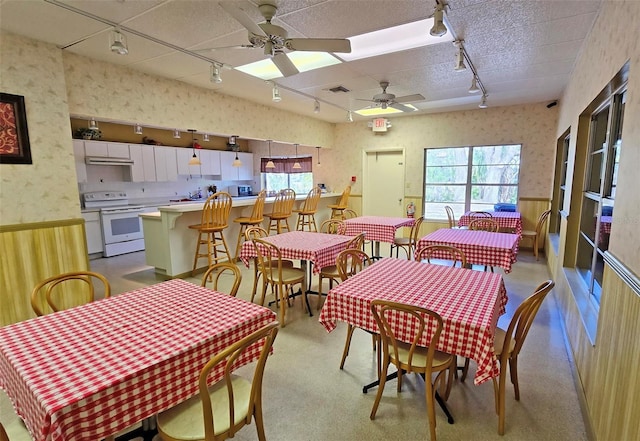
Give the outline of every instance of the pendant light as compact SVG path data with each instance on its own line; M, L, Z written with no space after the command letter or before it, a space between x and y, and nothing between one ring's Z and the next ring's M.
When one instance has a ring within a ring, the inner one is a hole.
M266 165L265 168L271 169L275 168L275 165L271 158L271 140L268 140L269 150L269 160Z
M238 147L236 144L237 139L237 135L233 135L229 137L229 141L228 142L230 146L234 146L232 148L234 149L235 153L235 158L233 162L232 163L232 167L239 167L243 166L241 161L238 157Z
M139 135L143 134L143 130L141 125L138 122L134 127L134 133L138 135Z
M99 130L98 124L97 124L96 120L92 117L89 122L88 126L89 130L93 130L95 131Z
M292 169L294 169L298 170L302 168L300 164L297 159L298 157L298 145L300 145L296 143L295 145L294 143L295 149L296 160L294 163L292 167Z
M194 135L196 130L194 129L188 129L192 136L192 145L193 155L191 159L189 161L188 165L202 165L202 164L195 151L195 144L196 146Z
M321 164L320 159L320 151L321 147L320 146L316 146L317 152L317 162L318 168Z
M180 131L178 129L174 129L173 134L173 138L178 139L182 138L181 137Z

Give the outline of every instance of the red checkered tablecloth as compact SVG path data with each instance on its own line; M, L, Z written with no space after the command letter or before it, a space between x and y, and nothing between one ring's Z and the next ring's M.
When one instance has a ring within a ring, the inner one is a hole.
M496 212L490 211L493 220L497 223L500 228L508 228L513 230L515 234L522 235L522 222L521 213L517 212ZM458 222L458 226L468 226L472 219L470 212L463 214Z
M401 259L384 258L330 290L319 318L320 323L330 332L335 329L337 321L343 321L372 332L379 332L369 305L375 299L383 299L426 308L435 311L443 318L444 326L437 349L448 353L470 358L476 361L478 365L474 382L480 384L499 375L499 366L495 356L493 343L498 317L503 314L508 299L502 276L497 274L429 264ZM397 322L395 331L403 341L410 342L414 331L407 322ZM426 334L424 345L432 335Z
M520 236L516 234L487 232L478 230L440 229L427 235L419 240L416 249L429 245L444 245L453 246L462 250L466 257L467 263L502 267L508 274L511 270L512 264L516 262L518 241ZM440 256L437 252L433 257L446 259L449 255L442 253Z
M394 241L397 229L403 227L411 227L414 223L414 218L391 217L377 216L363 216L345 220L345 235L354 236L364 232L366 233L366 240L381 242L393 243Z
M215 353L275 320L275 314L269 309L180 280L175 279L77 307L0 328L0 386L4 389L35 440L73 440L96 441L177 404L198 393L198 376L202 367ZM257 346L238 361L238 367L257 359L260 351ZM222 377L218 371L212 378L212 382Z
M338 254L345 249L348 243L353 237L346 235L340 235L303 231L292 231L271 236L266 237L265 240L277 246L280 250L284 259L289 259L304 260L313 262L313 272L317 274L324 267L335 265L335 261ZM250 260L256 257L256 252L252 242L244 242L239 256L246 266L249 266Z

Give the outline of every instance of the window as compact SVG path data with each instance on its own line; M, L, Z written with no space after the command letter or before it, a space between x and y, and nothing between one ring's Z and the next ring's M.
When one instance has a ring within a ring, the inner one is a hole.
M606 100L591 116L589 130L589 141L584 186L581 197L581 202L576 270L586 284L589 292L596 304L600 303L602 281L604 266L604 253L608 248L615 195L622 140L622 130L624 111L626 100L626 84Z
M446 219L445 205L452 206L456 218L468 210L493 210L496 203L517 204L521 145L502 145L500 146L481 146L425 149L424 208L425 217L433 219Z
M564 207L566 190L566 184L570 138L569 130L558 140L558 147L556 157L555 175L554 184L551 219L550 220L550 233L560 234L561 212L566 211L568 207Z
M261 168L262 188L266 189L267 194L272 194L282 189L289 188L293 189L297 194L303 195L308 193L313 186L312 162L312 158L310 157L287 158L261 158ZM270 159L274 162L274 168L268 168L265 166ZM293 169L294 163L300 163L300 169Z

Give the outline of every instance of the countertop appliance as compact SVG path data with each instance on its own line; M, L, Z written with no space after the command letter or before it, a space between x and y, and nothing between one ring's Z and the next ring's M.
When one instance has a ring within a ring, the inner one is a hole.
M102 235L104 247L104 257L109 257L131 252L144 250L142 223L139 214L147 211L144 207L129 204L128 197L125 191L114 191L110 192L97 192L83 193L82 198L85 208L100 208Z
M229 194L233 197L238 197L253 196L253 191L251 186L241 185L232 185L228 187L228 189Z

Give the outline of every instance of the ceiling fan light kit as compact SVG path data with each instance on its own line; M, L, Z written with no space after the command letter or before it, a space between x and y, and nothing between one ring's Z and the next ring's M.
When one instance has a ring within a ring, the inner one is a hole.
M114 29L111 34L110 39L110 50L114 53L120 55L128 55L128 49L127 45L126 38L118 29Z

